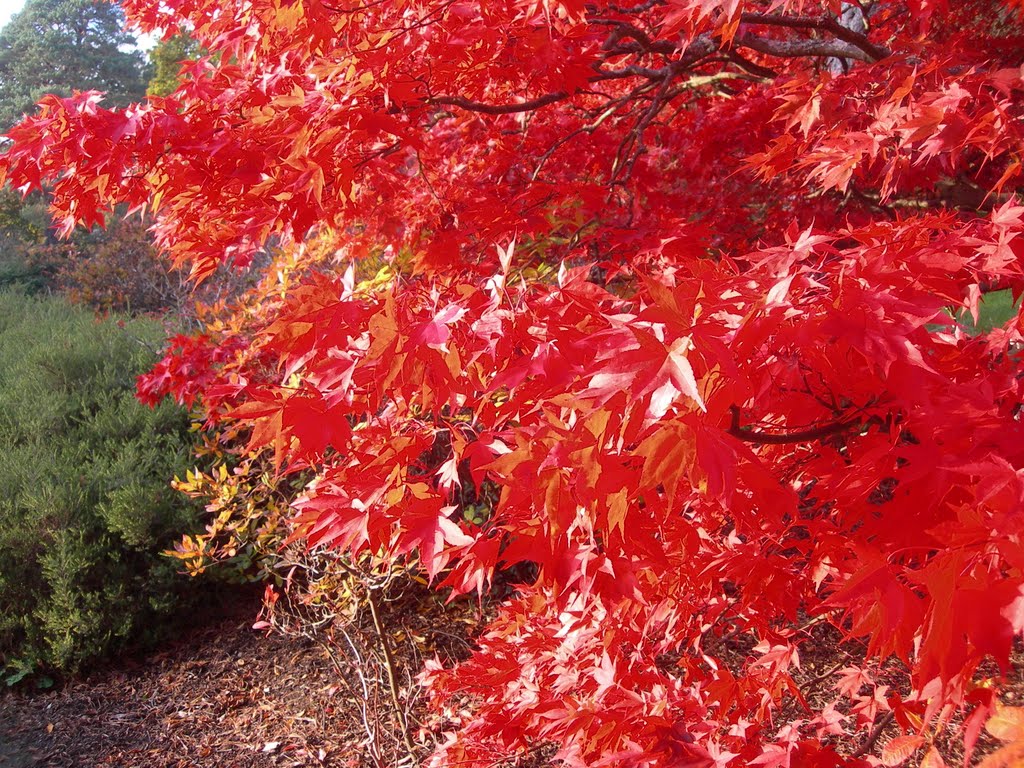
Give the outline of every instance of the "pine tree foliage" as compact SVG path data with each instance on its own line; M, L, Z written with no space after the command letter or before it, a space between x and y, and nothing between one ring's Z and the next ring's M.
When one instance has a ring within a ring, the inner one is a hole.
M44 94L53 93L68 97L74 90L98 89L107 93L109 105L123 106L143 98L146 90L147 74L146 62L142 54L135 50L135 38L125 28L125 17L119 5L101 0L27 0L24 8L13 16L0 32L0 130L6 130L27 114Z

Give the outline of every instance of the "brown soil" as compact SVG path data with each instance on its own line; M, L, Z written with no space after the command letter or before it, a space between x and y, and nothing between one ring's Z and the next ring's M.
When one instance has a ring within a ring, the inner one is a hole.
M233 616L186 634L166 649L139 662L130 660L48 694L13 693L0 698L0 765L4 768L117 766L121 768L249 767L358 766L364 737L326 652L312 641L268 636L251 629L258 605L248 601Z
M309 766L348 768L401 768L411 763L390 703L390 690L369 630L356 621L349 624L346 637L327 642L265 633L252 629L260 601L253 595L238 602L227 614L187 633L161 651L143 659L126 659L51 693L15 692L0 696L0 768L91 768L105 766L123 768L295 768ZM444 608L439 601L415 593L389 603L386 621L399 640L393 651L403 698L415 698L417 688L409 673L419 668L423 651L454 660L468 653L470 629L482 619L469 604ZM811 635L796 682L813 706L828 698L839 666L861 661L840 645L834 632L819 625ZM873 728L839 739L835 745L842 754L877 754L900 730L892 721L880 716ZM1009 676L1003 679L1003 702L1014 707L1024 705L1024 647L1018 644ZM949 766L963 765L962 739L954 728L935 743ZM416 704L406 713L416 753L423 757L431 748L429 729L418 729ZM983 732L972 765L1001 745ZM531 760L520 761L519 766L552 766L541 749ZM359 652L362 666L350 663L343 643ZM919 765L920 753L905 764L909 768ZM731 641L742 656L740 638Z
M278 606L291 620L276 621L272 632L253 629L262 605L261 595L249 591L211 598L193 618L193 628L149 657L121 659L53 692L19 690L0 695L0 768L99 768L271 768L404 768L433 750L436 729L424 727L420 686L413 680L425 653L452 662L469 655L471 634L483 618L472 600L446 605L421 585L411 582L403 589L392 590L380 608L382 621L390 633L389 649L408 739L396 712L382 647L368 611L361 608L345 618L322 621L325 611L301 606L305 623Z

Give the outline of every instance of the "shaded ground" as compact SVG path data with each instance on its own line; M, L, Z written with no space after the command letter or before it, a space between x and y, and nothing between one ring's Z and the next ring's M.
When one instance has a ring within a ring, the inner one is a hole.
M392 636L389 645L410 738L403 738L378 637L365 610L357 610L343 621L322 622L314 640L293 631L297 623L277 622L272 633L252 629L261 605L260 593L230 593L226 607L222 598L211 598L193 621L193 627L161 650L143 658L119 660L53 692L19 691L0 693L0 768L197 768L403 768L411 764L410 751L422 758L434 748L432 729L421 727L420 686L412 679L421 666L423 652L450 661L467 657L471 632L482 620L470 600L448 607L428 590L416 584L389 593L380 615ZM319 622L308 607L303 608L308 626Z
M261 768L272 766L358 766L364 735L358 722L353 720L352 707L324 650L308 640L268 637L250 629L259 604L250 600L229 618L187 634L166 649L140 662L128 662L120 668L103 671L52 694L10 694L0 699L0 764L3 768L103 766L169 768L221 766Z
M188 632L160 652L138 660L125 660L52 693L9 693L0 697L0 768L90 768L104 766L123 768L294 768L309 766L344 768L402 768L410 764L393 714L384 673L357 621L350 622L345 639L365 663L357 673L338 645L331 647L302 637L268 636L251 628L260 605L256 595L238 601L225 616ZM399 637L416 638L427 652L454 659L468 652L468 626L480 621L467 609L442 608L439 602L413 595L391 602L386 620ZM838 668L861 661L839 647L837 634L820 625L803 651L803 665L795 681L813 705L827 701ZM842 754L877 754L900 731L890 718L878 717L872 728L840 739L836 744ZM1024 705L1024 647L1018 643L1002 699L1012 706ZM961 735L954 729L934 743L950 766L963 764ZM419 669L420 662L414 643L394 647L400 670ZM999 745L983 733L972 765ZM517 765L551 768L544 749ZM401 695L406 697L418 688L403 670ZM743 642L735 638L722 653L744 655ZM429 737L421 732L416 749L421 755L430 750ZM418 711L406 712L414 732ZM919 766L921 753L906 763L907 768ZM893 663L893 685L899 678L898 661ZM782 719L803 716L797 711L781 714Z

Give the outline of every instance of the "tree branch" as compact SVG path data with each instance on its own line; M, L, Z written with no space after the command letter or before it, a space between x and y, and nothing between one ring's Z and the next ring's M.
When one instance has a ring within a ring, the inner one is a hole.
M892 710L885 713L874 727L863 744L849 756L852 758L857 758L865 755L872 750L875 744L887 726L893 721L895 714Z
M390 640L381 620L378 604L373 588L369 587L367 591L367 602L369 606L375 631L382 649L389 688L395 713L402 731L401 736L411 758L416 761L416 747L412 740L408 722L405 711L401 705L401 696L397 681L395 660L391 649Z
M814 57L832 57L857 60L868 63L872 63L877 60L858 46L841 40L804 39L782 40L763 38L748 34L734 38L734 44L768 55L781 58Z
M744 71L753 75L771 80L777 77L778 73L770 69L757 64L751 61L734 50L730 50L727 55L728 59L734 63Z
M866 36L844 26L838 21L830 16L818 17L789 16L784 14L748 13L741 14L741 22L749 24L785 27L797 29L809 29L828 32L837 38L858 48L869 57L868 61L876 61L891 55L889 48L871 43Z
M442 96L426 99L428 105L453 106L468 110L485 114L498 115L512 114L531 111L569 98L573 95L565 91L552 93L527 101L502 105L496 105L478 102L459 96Z
M637 77L664 84L718 51L725 50L727 55L747 71L762 77L775 76L773 71L749 61L736 52L736 48L747 48L769 56L782 58L811 57L827 57L871 63L890 55L889 49L871 43L864 35L849 29L830 17L817 18L779 14L744 13L740 19L749 24L824 31L833 35L835 39L806 38L783 40L768 38L746 33L733 39L731 49L724 49L720 41L709 34L699 35L689 43L679 58L667 61L662 67L652 67L631 63L610 70L595 66L596 74L589 78L590 82ZM658 53L666 56L677 50L676 44L652 39L647 33L626 23L613 20L598 19L593 22L614 27L605 43L605 58L632 54ZM427 105L455 107L483 114L504 115L529 112L572 98L576 93L558 91L519 102L507 104L490 104L455 95L443 95L425 99ZM637 50L618 50L623 38L630 39Z
M731 423L727 432L738 439L758 445L779 445L811 442L847 431L862 424L859 420L832 423L813 428L783 433L769 433L745 429L740 424L740 408L734 405L730 407L731 417Z

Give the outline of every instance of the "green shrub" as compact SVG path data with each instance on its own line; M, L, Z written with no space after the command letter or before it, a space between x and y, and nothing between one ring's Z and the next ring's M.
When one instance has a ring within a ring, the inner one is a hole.
M152 410L135 402L134 378L153 362L162 331L156 323L142 320L98 322L91 313L54 300L0 292L0 664L9 683L38 670L78 671L84 663L132 644L154 640L165 618L180 605L190 582L176 573L177 564L159 553L195 524L195 509L168 482L187 467L191 453L188 414L168 402Z

